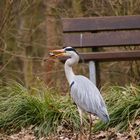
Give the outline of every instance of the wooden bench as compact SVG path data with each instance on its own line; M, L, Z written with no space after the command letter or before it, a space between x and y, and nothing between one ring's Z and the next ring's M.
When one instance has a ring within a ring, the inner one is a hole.
M89 52L82 53L80 54L84 60L85 62L89 62L90 79L96 84L99 86L100 84L100 73L98 64L99 62L116 61L140 60L140 51L139 47L136 47L135 50L129 48L133 48L130 46L139 46L140 44L140 16L111 16L109 17L103 17L81 18L63 18L62 20L63 34L64 47L67 46L71 46L75 48L91 48ZM122 51L118 51L116 52L114 48L112 50L114 51L101 51L103 47L121 47L125 47L124 46L129 49ZM62 61L66 59L64 58L63 57Z

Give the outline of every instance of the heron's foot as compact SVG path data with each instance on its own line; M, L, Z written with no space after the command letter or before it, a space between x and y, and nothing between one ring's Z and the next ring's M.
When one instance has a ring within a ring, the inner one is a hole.
M85 133L81 132L80 133L76 133L75 138L75 140L92 140L92 135L90 134Z
M87 140L87 137L85 133L80 133L79 138L78 140Z
M91 134L89 134L88 139L88 140L92 140Z

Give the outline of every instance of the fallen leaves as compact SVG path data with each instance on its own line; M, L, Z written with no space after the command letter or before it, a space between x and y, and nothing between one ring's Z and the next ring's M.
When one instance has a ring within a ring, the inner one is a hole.
M0 140L36 140L36 138L32 129L31 128L31 127L27 129L24 128L18 133L10 135L0 134Z
M52 134L46 137L37 138L33 130L33 126L30 127L25 129L24 127L20 132L19 132L15 134L7 135L1 132L0 135L0 140L87 140L89 135L89 132L85 131L83 135L82 133L82 139L80 139L80 135L77 131L77 133L70 132L72 131L70 130L65 129L67 128L59 127L57 132L56 134ZM138 135L135 133L134 132L134 126L140 130L140 118L138 118L134 123L132 126L130 123L130 127L131 129L127 130L130 132L125 132L121 133L119 132L114 128L109 129L106 131L100 131L97 133L93 133L91 136L92 140L140 140L139 137L140 139L139 132Z

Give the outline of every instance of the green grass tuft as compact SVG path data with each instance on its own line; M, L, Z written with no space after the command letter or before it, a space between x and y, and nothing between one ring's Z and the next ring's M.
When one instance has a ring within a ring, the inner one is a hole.
M73 131L78 130L80 122L79 117L76 106L74 104L71 100L69 96L61 96L52 90L44 87L46 86L33 87L29 90L25 88L21 85L17 83L16 83L3 87L1 87L0 94L0 129L3 129L7 131L14 132L21 129L22 127L26 127L32 125L38 135L47 135L50 133L56 133L59 126L61 126L72 130ZM85 122L86 124L86 119Z
M36 133L39 137L45 135L52 133L56 133L62 129L59 128L68 129L72 131L79 131L80 122L79 115L77 111L76 105L74 104L69 96L60 96L57 91L47 88L46 88L44 84L38 84L28 89L21 85L22 84L14 83L0 88L0 128L9 133L18 131L23 127L27 127L32 126ZM140 114L140 88L132 86L124 87L119 87L110 87L102 90L105 92L105 98L108 108L111 120L108 124L106 124L99 122L93 126L95 126L94 131L103 130L114 127L121 131L123 131L129 128L130 124L133 125L137 119ZM89 125L85 117L84 122L86 126ZM136 128L138 130L137 126Z
M101 122L97 123L95 127L95 131L102 130L110 128L114 128L114 127L118 129L119 131L123 131L128 129L131 123L131 125L133 125L140 115L140 87L135 87L131 85L131 86L124 87L120 87L116 86L117 87L111 87L105 90L105 93L108 95L105 97L109 112L110 116L110 121L108 124L104 124Z

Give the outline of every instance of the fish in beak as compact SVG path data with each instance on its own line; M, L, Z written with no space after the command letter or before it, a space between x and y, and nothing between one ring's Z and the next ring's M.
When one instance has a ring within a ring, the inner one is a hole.
M60 49L58 50L53 50L49 51L49 55L52 57L59 57L67 55L66 54L64 49Z

